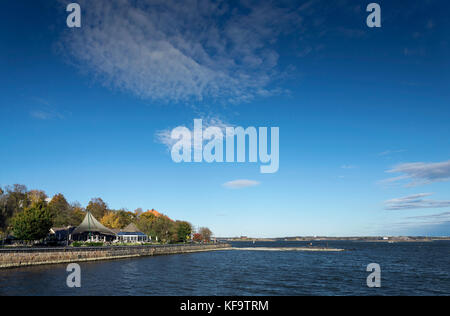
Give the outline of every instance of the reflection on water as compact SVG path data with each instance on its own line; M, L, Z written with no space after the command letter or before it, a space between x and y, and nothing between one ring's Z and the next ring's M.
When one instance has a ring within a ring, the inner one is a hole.
M81 288L66 288L66 265L53 265L0 270L0 295L427 295L450 295L450 242L442 241L430 243L396 243L330 242L329 247L352 249L352 251L336 252L259 251L231 250L105 261L99 262L81 263ZM366 266L371 262L380 263L382 271L382 287L378 289L366 287ZM256 244L248 243L234 243L238 247L303 247L306 243L298 242L257 242Z

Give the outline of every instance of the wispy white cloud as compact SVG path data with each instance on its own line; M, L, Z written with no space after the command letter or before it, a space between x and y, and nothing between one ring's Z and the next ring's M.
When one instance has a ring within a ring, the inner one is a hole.
M435 214L416 216L405 217L402 221L394 223L390 226L396 230L400 229L406 229L410 232L417 232L413 234L417 234L419 232L433 232L437 230L444 232L445 235L448 235L448 228L450 224L450 212L445 212L441 213Z
M37 106L33 106L33 109L30 110L29 113L30 116L36 119L42 120L59 119L63 119L64 115L57 111L54 106L53 106L46 100L42 98L34 97L30 100L35 104L37 104Z
M433 208L437 208L450 207L450 201L440 201L425 199L422 198L432 196L432 193L422 193L393 199L385 201L385 208L388 210L401 210L414 209Z
M416 216L407 217L407 219L413 219L430 220L439 220L439 224L441 220L450 221L450 212L442 212L444 213L432 214L428 215Z
M381 152L377 155L380 156L388 156L396 153L400 153L406 151L404 150L387 150L382 152Z
M238 189L247 187L251 187L256 186L260 184L260 182L252 180L242 179L238 180L235 180L227 182L223 184L224 187L234 189Z
M76 61L79 67L107 86L124 90L143 98L162 101L200 101L207 98L214 99L220 98L229 102L245 102L257 96L268 96L280 90L269 88L269 84L280 72L275 44L281 34L296 31L302 20L299 9L280 6L276 1L255 2L251 0L241 1L234 7L228 1L196 0L187 0L182 2L173 0L144 0L139 2L128 0L99 0L93 1L79 0L83 13L82 27L74 31L70 30L65 33L60 48Z
M450 160L448 161L433 163L416 162L414 163L404 163L397 166L387 171L389 173L398 173L402 175L390 178L382 181L384 183L394 183L399 181L404 180L408 181L408 185L412 186L429 183L446 181L450 180Z
M40 110L33 110L29 113L33 118L41 120L47 120L53 118L53 114L49 112Z
M342 164L341 169L354 169L358 167L354 165L353 165L343 165Z

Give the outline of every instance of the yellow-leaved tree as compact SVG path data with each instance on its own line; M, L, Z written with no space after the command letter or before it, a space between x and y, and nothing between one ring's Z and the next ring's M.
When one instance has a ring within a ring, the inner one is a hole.
M114 229L120 229L121 227L119 215L114 212L108 212L102 217L100 221L104 226Z

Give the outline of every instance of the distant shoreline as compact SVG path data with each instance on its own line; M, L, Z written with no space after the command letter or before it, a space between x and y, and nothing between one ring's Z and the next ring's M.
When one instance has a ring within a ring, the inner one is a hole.
M282 241L291 242L319 242L342 241L348 241L371 242L383 242L387 243L398 242L421 242L444 241L450 241L450 237L419 237L402 236L398 237L296 237L274 238L249 238L251 237L243 238L216 238L217 240L229 242L278 242Z
M338 252L347 251L344 249L338 248L334 248L312 247L245 247L241 248L237 247L232 247L234 248L228 248L228 250L250 251L293 251L314 252Z

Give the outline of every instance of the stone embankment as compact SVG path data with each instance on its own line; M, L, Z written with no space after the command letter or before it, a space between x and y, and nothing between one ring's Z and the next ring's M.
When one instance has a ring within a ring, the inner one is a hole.
M182 245L157 245L135 246L119 246L97 247L78 247L44 248L0 248L0 268L7 268L38 265L65 263L92 261L148 256L178 254L196 252L210 251L227 249L231 247L229 244L184 244Z

